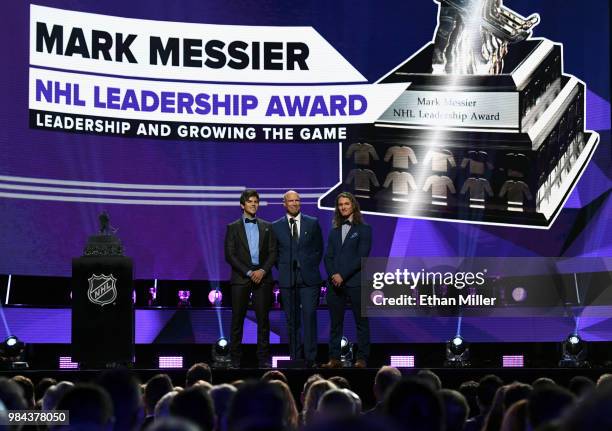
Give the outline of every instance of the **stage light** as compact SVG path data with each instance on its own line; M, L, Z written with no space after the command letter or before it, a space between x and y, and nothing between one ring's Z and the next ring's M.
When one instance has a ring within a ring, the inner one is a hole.
M415 368L415 357L411 355L404 356L398 355L391 355L390 358L390 366L398 368Z
M562 357L559 363L559 367L580 368L591 366L587 360L587 344L575 333L568 336L562 344Z
M457 335L451 340L446 343L446 357L445 366L450 367L466 367L470 366L469 357L469 346L461 336Z
M158 368L163 369L183 369L183 356L158 356Z
M353 344L349 342L349 340L344 336L342 336L340 344L340 359L344 367L351 367L353 358Z
M502 367L505 368L520 368L524 367L524 356L522 355L503 355L502 358Z
M71 357L69 356L60 356L58 362L59 369L77 369L79 368L79 364L75 362L73 362Z
M216 306L220 306L222 304L222 300L223 296L221 291L215 288L210 291L208 295L208 299L211 304Z
M221 336L212 347L213 367L218 368L226 368L231 365L230 350L230 346L229 341L225 338Z
M29 368L28 364L25 360L25 343L19 340L17 336L11 335L5 339L0 350L0 360L4 368L15 369L20 369Z
M179 298L178 305L180 307L189 307L191 306L190 299L191 294L190 290L179 290L178 293L178 300Z
M272 356L272 368L278 368L279 362L280 361L290 361L292 357L288 356Z

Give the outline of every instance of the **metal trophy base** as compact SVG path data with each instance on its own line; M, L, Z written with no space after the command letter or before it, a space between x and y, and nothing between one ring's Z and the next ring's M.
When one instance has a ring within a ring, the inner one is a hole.
M432 75L433 44L429 44L384 77L382 83L406 82L408 88L372 126L362 128L341 145L341 181L318 200L321 208L334 209L336 194L346 191L354 193L365 213L462 222L542 228L551 226L593 156L599 141L598 133L584 130L585 85L573 76L564 74L562 68L562 47L545 39L533 39L512 45L500 75Z

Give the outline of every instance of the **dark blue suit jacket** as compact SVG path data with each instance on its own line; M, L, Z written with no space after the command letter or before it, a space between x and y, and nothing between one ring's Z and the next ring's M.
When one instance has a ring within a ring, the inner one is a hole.
M341 227L333 228L329 234L327 251L325 257L325 265L329 279L333 275L337 273L341 275L344 281L344 285L351 287L359 287L361 283L361 258L368 257L371 249L372 234L371 227L366 224L352 225L343 244L342 241L342 231Z
M299 265L301 274L304 284L310 286L319 285L322 281L319 267L323 253L323 242L321 228L316 218L301 214L301 218L299 240L294 246L293 255L293 259L297 261ZM279 272L279 283L280 287L291 287L290 274L290 228L286 216L284 216L272 223L272 228L278 241L278 258L277 265Z

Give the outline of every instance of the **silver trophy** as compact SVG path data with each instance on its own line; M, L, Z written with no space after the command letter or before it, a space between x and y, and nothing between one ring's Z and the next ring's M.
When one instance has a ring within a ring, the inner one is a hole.
M539 23L539 14L533 14L526 18L507 8L502 4L502 0L433 0L439 3L438 24L435 34L432 64L433 74L500 74L503 68L503 60L508 51L508 44L523 41L530 37L533 27Z

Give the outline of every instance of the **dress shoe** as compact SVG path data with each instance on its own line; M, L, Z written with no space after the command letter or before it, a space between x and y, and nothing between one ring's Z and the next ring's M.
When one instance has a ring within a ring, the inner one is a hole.
M363 359L357 359L354 365L354 368L367 368L367 362Z
M324 364L321 365L321 368L332 369L338 369L343 367L342 362L339 360L334 358L330 358L328 362Z

